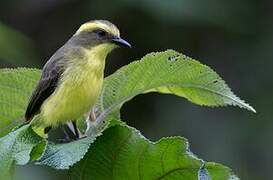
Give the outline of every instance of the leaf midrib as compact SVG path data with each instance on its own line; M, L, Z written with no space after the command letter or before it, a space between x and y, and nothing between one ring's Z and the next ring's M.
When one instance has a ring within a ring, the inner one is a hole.
M138 95L141 94L143 94L143 92L151 90L156 88L163 87L176 86L177 88L177 84L175 84L171 83L171 84L160 85L152 87L148 87L145 89L141 89L137 91L133 94L127 97L121 98L121 99L110 106L105 108L104 106L103 109L107 109L104 112L108 110L108 109L110 110L106 113L108 114L113 111L116 107L117 106L121 105L126 102ZM186 84L185 84L182 86L178 86L178 88L192 88L199 89L221 96L230 100L240 105L245 108L250 110L254 112L256 112L252 107L242 102L240 101L242 100L237 100L237 99L227 95L223 94L220 92L214 91L214 90L199 86L189 83L188 85ZM230 95L237 97L236 95L232 94ZM104 97L101 98L104 99ZM232 103L231 105L233 105Z

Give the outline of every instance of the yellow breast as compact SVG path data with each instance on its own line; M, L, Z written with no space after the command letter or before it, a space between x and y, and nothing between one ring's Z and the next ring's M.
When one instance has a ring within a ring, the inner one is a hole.
M62 124L76 119L88 112L96 102L100 93L103 81L103 77L105 62L106 55L100 56L92 56L92 52L88 51L91 55L86 55L88 58L75 61L76 60L71 61L63 74L59 84L55 91L43 104L41 108L41 126L58 126L58 124Z

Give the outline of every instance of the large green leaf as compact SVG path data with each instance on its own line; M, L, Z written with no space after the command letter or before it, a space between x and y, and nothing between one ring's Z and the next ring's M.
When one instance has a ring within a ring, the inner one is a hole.
M216 106L221 106L232 105L247 109L256 112L252 107L243 101L234 94L218 74L209 67L184 55L172 50L169 50L164 52L148 54L139 61L135 61L128 65L121 68L115 73L105 80L104 87L100 101L104 109L106 109L112 106L118 106L139 94L149 92L158 92L172 94L187 98L190 101L199 105Z
M91 147L85 158L78 163L69 170L69 178L73 180L89 180L94 179L98 180L109 179L130 179L134 180L143 179L188 179L186 180L200 179L204 180L211 179L224 180L234 176L230 169L222 165L214 163L206 163L191 153L186 139L179 137L174 137L164 138L155 143L151 142L142 136L139 132L132 128L124 126L113 126L104 131L103 136L98 137Z
M43 150L45 146L45 142L42 138L35 134L31 128L30 129L28 124L10 133L4 137L0 138L0 173L0 179L7 178L10 176L10 171L15 164L24 165L28 163L31 159L36 161L36 157L39 157L43 151L38 151L36 150L42 148ZM34 148L36 151L31 152Z
M209 67L184 55L172 50L167 50L169 51L148 54L139 61L135 61L128 65L123 67L113 74L105 79L103 89L98 104L102 116L99 120L105 119L111 112L116 111L126 102L139 94L153 92L172 94L183 97L196 104L201 105L212 106L210 107L233 105L255 112L255 109L236 96L218 74Z
M27 105L28 100L31 94L33 89L37 82L40 76L40 70L23 68L16 69L0 69L0 137L6 134L13 128L22 122L23 122L25 110Z

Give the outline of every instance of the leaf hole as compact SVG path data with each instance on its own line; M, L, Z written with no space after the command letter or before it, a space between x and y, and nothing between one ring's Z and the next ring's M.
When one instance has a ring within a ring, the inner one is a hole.
M116 96L116 90L114 88L112 91L112 95L115 96Z
M180 55L178 54L171 56L168 57L168 61L173 62L174 62L178 60L179 60Z

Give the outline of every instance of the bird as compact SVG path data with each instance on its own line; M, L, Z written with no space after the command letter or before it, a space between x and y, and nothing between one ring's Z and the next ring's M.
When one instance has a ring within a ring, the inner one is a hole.
M25 119L26 123L31 123L32 127L43 128L45 135L53 128L58 127L67 123L72 122L76 137L79 138L79 132L76 124L76 120L89 112L94 106L101 92L104 76L105 61L108 54L115 49L122 46L131 48L130 43L120 37L120 31L114 24L106 20L91 20L81 25L74 35L60 48L53 54L43 67L40 79L30 98L25 114Z

